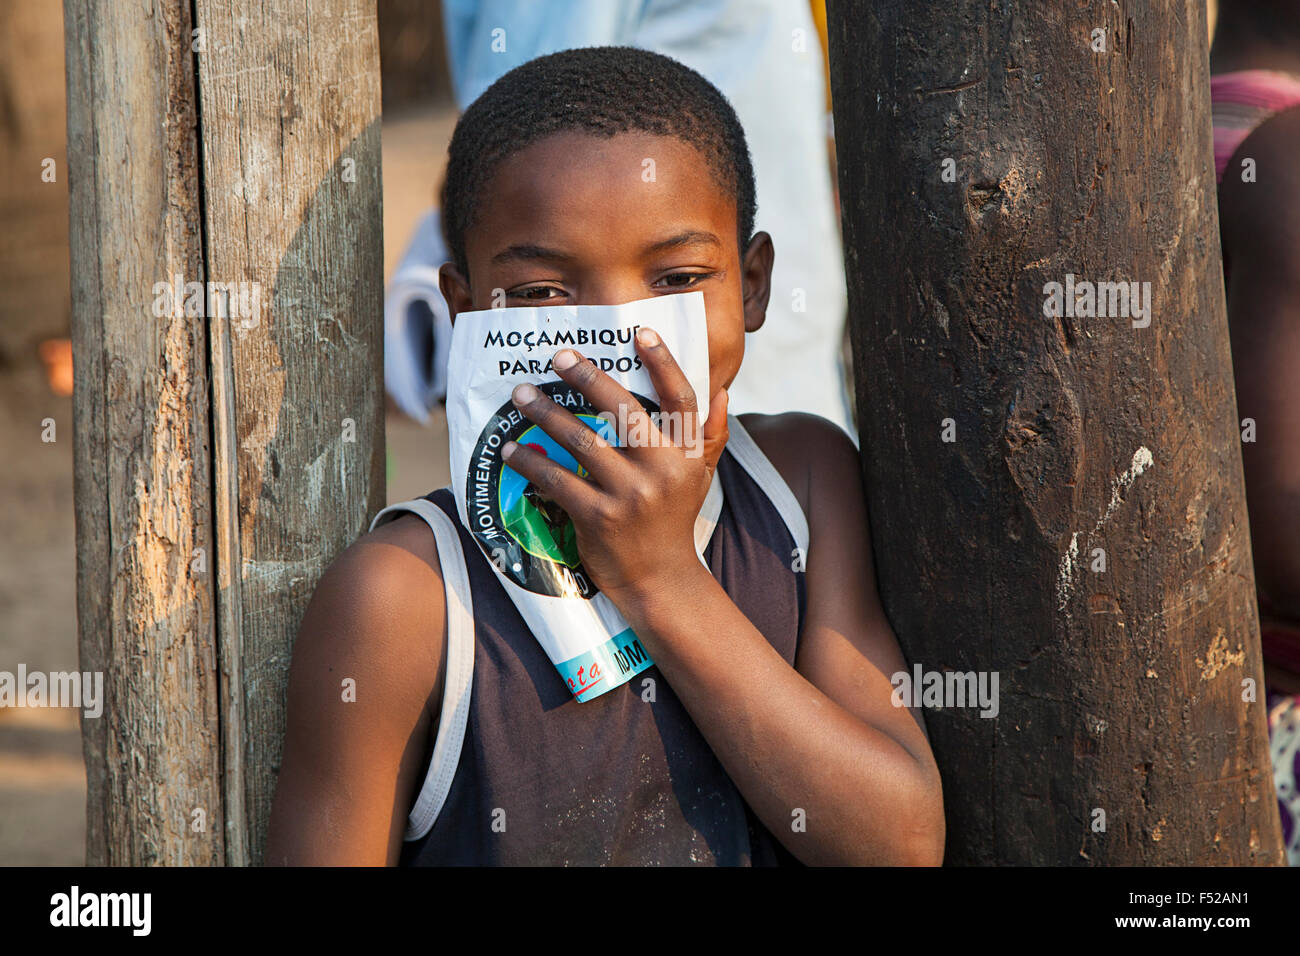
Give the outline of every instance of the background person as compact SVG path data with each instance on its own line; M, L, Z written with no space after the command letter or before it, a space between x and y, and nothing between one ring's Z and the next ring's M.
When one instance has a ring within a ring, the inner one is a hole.
M1296 370L1300 365L1300 138L1300 0L1225 0L1220 6L1211 55L1211 89L1215 158L1228 311L1239 417L1255 421L1256 441L1243 443L1243 460L1260 618L1275 782L1289 862L1300 866L1300 796L1296 782L1300 751L1300 534L1300 402L1296 394Z

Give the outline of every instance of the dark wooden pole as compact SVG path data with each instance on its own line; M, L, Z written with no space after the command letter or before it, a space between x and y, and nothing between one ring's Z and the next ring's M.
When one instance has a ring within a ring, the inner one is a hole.
M265 3L252 0L66 0L79 632L84 669L105 673L105 714L83 724L88 780L88 863L246 864L260 862L283 734L285 687L294 634L319 575L384 503L379 67L374 4L361 0Z
M949 863L1233 864L1282 862L1280 831L1269 766L1257 621L1221 273L1210 134L1205 6L1198 1L1073 5L979 0L832 2L829 21L833 97L864 468L881 594L908 659L924 671L997 672L1000 704L994 718L973 707L927 708L927 722L945 783ZM1088 303L1084 283L1137 283L1137 308L1124 312L1117 285Z

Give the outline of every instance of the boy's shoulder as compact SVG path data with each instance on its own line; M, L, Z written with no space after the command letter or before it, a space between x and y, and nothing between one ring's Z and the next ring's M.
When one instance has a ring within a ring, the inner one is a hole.
M434 595L442 595L442 576L436 544L427 524L416 514L408 512L400 514L361 536L334 560L322 581L329 580L332 589L364 604L383 603L403 604L422 595L434 583Z
M424 698L436 717L446 640L445 599L436 542L427 525L417 514L402 514L358 538L331 563L317 585L295 648L306 652L347 660L370 677L406 694Z
M802 412L789 412L773 415L750 413L737 416L744 427L787 484L810 520L818 500L833 500L840 493L860 493L860 466L857 450L849 436L837 425L818 415Z

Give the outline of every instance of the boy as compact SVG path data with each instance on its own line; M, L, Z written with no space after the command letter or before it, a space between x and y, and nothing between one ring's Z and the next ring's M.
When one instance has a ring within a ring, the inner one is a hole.
M745 333L759 330L768 298L774 246L766 232L753 233L754 183L743 133L727 101L697 73L666 57L633 48L585 48L538 58L503 76L462 115L451 144L442 211L453 262L442 269L441 287L452 314L498 306L615 304L696 289L705 295L710 367L709 415L700 435L679 435L677 445L614 449L535 389L515 389L516 406L587 467L582 480L525 447L508 450L508 463L572 517L585 570L621 611L656 664L638 678L584 704L572 700L466 530L457 526L437 547L429 530L456 513L449 489L426 497L443 515L402 515L359 539L325 573L305 614L291 669L286 740L266 857L270 863L539 864L939 864L944 835L940 782L919 713L892 704L891 675L907 667L876 596L857 451L840 429L810 414L726 416L726 390L741 364ZM613 380L568 348L552 356L556 376L579 388L599 409L641 411ZM697 400L667 349L650 333L636 342L666 411L691 412ZM693 541L695 520L715 480L725 500L701 565ZM442 692L460 687L460 665L448 661L472 626L473 666L465 712ZM340 681L355 679L356 702L340 702ZM684 453L698 436L704 455Z

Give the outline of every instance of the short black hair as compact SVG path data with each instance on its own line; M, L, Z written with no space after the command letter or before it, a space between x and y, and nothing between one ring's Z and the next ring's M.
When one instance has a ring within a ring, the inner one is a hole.
M634 47L606 46L571 49L533 59L505 73L465 110L453 132L441 198L442 225L448 248L457 266L467 274L465 231L473 224L482 192L500 164L510 156L554 133L576 131L607 137L630 130L678 138L701 152L720 187L735 194L739 242L742 254L752 237L756 206L753 169L741 122L725 96L698 72L669 57Z

